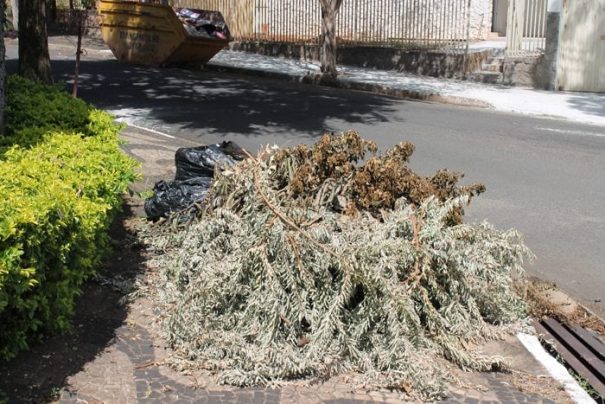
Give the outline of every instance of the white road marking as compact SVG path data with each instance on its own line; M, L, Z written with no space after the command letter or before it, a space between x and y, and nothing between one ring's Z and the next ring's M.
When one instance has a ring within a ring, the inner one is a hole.
M567 134L583 136L602 137L605 137L605 133L591 132L587 131L573 130L568 130L553 128L540 127L536 127L535 129L543 131L553 132L556 133Z
M547 352L544 349L537 337L522 333L518 333L517 338L532 355L536 360L542 364L553 378L563 386L570 397L574 402L582 404L587 403L594 403L594 401L588 394L576 381L569 373L566 368Z
M176 137L159 131L152 129L143 127L133 124L129 122L123 122L125 123L129 126L137 129L146 131L155 134L171 139L177 139Z
M134 123L136 116L143 116L148 115L151 110L149 109L138 109L122 108L124 109L112 110L106 110L115 117L116 121L127 124L128 126L164 137L171 139L177 139L177 137L149 128L139 126Z

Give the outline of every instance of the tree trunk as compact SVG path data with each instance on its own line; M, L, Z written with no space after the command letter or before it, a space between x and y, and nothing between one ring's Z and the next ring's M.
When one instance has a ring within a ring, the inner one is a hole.
M48 10L48 17L50 22L52 23L56 22L57 14L57 1L55 0L48 0L47 4Z
M77 10L76 13L78 21L78 34L77 43L76 58L73 89L72 94L73 98L77 98L78 92L79 79L80 71L80 65L82 50L82 37L84 29L88 14L88 10Z
M48 48L48 42L46 12L46 0L20 0L19 9L19 74L24 77L31 80L44 83L52 83L50 60Z
M18 32L19 10L19 0L11 0L11 5L12 19L13 29Z
M2 23L0 23L0 136L4 134L5 122L4 123L5 109L6 98L5 85L6 70L5 61L5 55L4 32L4 22L6 13L5 6L5 1L0 0L0 17L2 17Z
M336 20L339 9L342 3L342 0L320 0L322 9L322 41L321 64L321 72L322 70L324 80L335 80L337 76L337 61L336 24Z

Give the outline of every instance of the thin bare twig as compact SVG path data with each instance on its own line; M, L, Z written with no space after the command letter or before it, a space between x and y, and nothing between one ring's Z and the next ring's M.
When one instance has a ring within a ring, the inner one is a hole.
M298 232L311 243L325 252L337 258L342 259L340 255L318 242L310 235L293 222L292 220L280 212L269 200L266 195L262 192L260 182L258 175L258 160L246 151L243 152L254 162L254 167L253 172L256 192L262 202L270 209L273 214L279 218L282 222Z

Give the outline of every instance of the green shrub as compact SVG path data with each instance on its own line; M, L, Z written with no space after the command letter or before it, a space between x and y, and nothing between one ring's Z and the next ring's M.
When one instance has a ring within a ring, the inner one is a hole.
M93 135L86 127L91 123L89 113L91 108L82 101L71 97L57 85L40 85L15 75L7 77L6 132L8 136L13 136L22 129L29 128L55 129L80 132L86 135ZM36 132L37 138L41 132Z
M59 130L63 123L54 117L58 107L39 101L51 92L48 87L38 86L12 78L11 81L27 89L37 101L30 104L42 109L35 112L19 111L19 117L29 117L43 127L45 116L56 128L41 131L39 127L24 127L19 123L12 121L12 128L21 128L9 139L18 144L5 150L0 163L0 275L0 358L10 358L46 333L67 330L69 326L75 299L83 282L93 273L107 249L107 230L114 215L121 204L121 197L135 177L134 171L136 163L120 150L118 135L120 128L107 113L93 109L74 99L74 111L79 114L82 105L87 109L86 121L71 119L69 126L83 125L87 134ZM57 93L50 99L67 106L68 94ZM11 105L12 114L8 120L15 119L15 107Z

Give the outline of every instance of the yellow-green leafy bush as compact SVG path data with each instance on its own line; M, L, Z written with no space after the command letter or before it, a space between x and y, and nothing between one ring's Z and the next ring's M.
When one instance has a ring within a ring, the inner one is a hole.
M48 129L41 134L39 127L61 127L36 121L34 127L22 127L12 136L5 138L5 144L14 143L0 157L0 358L9 358L28 346L28 342L39 338L46 333L68 329L76 298L82 284L92 273L107 249L107 229L114 214L121 204L121 196L134 178L135 163L120 150L118 136L119 128L108 114L91 108L79 100L88 112L84 126L67 131ZM68 94L60 94L53 98L53 102L73 103ZM48 87L27 83L31 92L37 87L42 92L48 92ZM35 108L45 108L46 104L36 101ZM27 141L31 136L38 139L32 143ZM21 126L9 121L9 127ZM45 111L37 111L38 115L43 116Z

